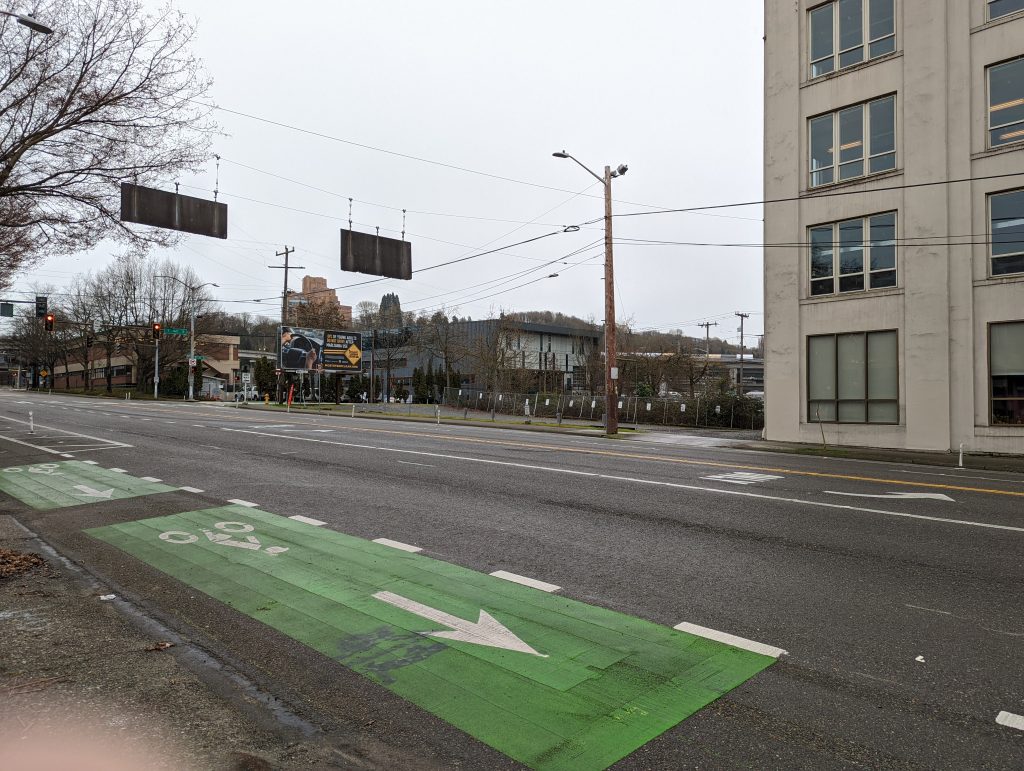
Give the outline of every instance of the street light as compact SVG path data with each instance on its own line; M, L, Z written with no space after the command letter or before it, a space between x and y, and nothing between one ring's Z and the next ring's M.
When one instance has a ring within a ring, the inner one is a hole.
M18 23L29 28L32 31L48 35L53 33L53 30L32 17L27 15L18 14L13 12L0 10L0 15L7 16L16 19Z
M190 362L195 360L195 293L199 290L207 286L219 287L218 283L209 282L193 287L182 280L173 276L165 275L158 275L156 278L168 279L180 283L190 292L192 299L190 303ZM194 377L190 366L189 370L188 385L188 397L189 401L194 401Z
M618 370L616 366L616 333L614 291L612 232L612 179L623 176L629 169L624 163L613 170L610 166L605 166L603 178L594 172L574 157L564 151L552 153L555 158L570 159L590 174L604 186L605 212L605 348L606 435L617 435L618 421L615 387L615 382L618 378Z

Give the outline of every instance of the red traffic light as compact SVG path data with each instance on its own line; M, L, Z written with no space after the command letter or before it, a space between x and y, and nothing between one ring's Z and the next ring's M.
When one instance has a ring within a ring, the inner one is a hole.
M152 327L153 337L155 339L160 339L162 332L162 325L159 323L153 323Z
M44 325L45 331L50 332L54 331L55 323L55 314L51 313L47 313L44 318Z

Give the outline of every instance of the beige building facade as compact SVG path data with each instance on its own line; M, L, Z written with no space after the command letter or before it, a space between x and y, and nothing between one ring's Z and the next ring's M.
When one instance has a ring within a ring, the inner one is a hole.
M765 109L765 278L766 437L779 440L835 444L916 449L1024 453L1024 0L766 0Z

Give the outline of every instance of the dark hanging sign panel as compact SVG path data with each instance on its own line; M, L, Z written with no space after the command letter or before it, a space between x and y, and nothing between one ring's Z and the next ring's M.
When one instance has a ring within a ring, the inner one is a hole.
M227 239L227 204L221 203L121 182L121 220L156 227L223 239Z
M356 272L407 280L412 279L411 254L411 244L405 241L342 229L341 234L341 269L345 271Z

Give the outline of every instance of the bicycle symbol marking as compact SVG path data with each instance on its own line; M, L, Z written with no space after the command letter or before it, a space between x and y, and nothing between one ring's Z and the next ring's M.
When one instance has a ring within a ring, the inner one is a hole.
M27 473L40 474L51 476L63 476L63 472L58 471L60 465L56 463L46 463L42 464L37 464L27 467ZM4 473L14 474L26 471L26 467L9 467L3 469Z
M271 557L288 551L289 547L264 547L255 535L245 535L243 540L234 539L233 535L239 535L252 532L255 528L251 525L239 522L219 522L214 525L214 530L202 528L201 532L211 542L217 545L239 548L255 551L262 551ZM199 536L193 533L182 531L167 531L159 535L160 539L170 544L183 545L195 543L199 540Z

